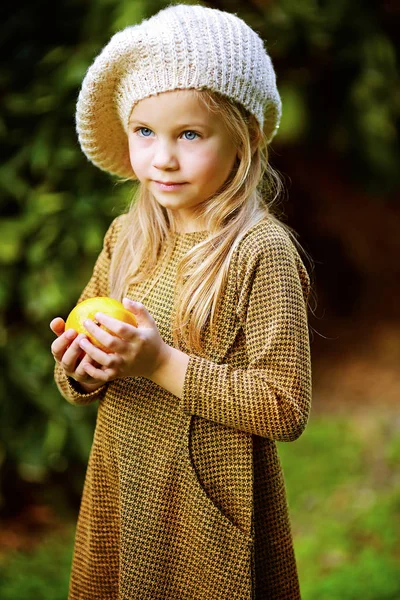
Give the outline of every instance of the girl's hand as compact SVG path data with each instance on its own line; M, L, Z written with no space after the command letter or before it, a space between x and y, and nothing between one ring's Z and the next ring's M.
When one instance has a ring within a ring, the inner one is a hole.
M57 339L51 344L51 350L54 358L62 367L66 375L74 379L81 384L85 391L93 391L103 385L104 381L97 380L88 375L84 367L87 364L91 364L92 360L89 356L85 354L79 344L84 335L78 333L72 329L65 331L65 321L61 318L57 317L51 321L50 326L53 332L57 335Z
M90 320L84 322L86 329L104 346L108 349L108 353L95 346L84 336L78 336L75 344L93 360L81 362L80 367L93 381L100 381L104 383L119 378L140 376L150 378L167 358L170 348L162 339L154 320L143 304L124 298L123 305L136 316L138 323L138 328L101 313L95 313L96 321L114 334L109 333ZM76 358L76 349L71 352L71 362Z

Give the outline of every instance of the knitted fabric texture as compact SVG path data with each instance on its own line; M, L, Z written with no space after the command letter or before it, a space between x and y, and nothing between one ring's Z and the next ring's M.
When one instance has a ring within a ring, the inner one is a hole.
M299 600L300 594L283 478L275 441L296 440L306 425L310 407L310 361L306 301L309 289L308 275L286 231L268 219L251 228L235 250L218 319L217 343L212 345L206 330L203 355L190 357L181 400L143 377L118 379L90 394L82 394L77 383L67 378L58 365L54 374L60 391L70 403L82 405L98 400L98 416L79 515L69 597L74 600ZM152 288L153 280L130 286L128 297L143 301L155 319L163 339L172 346L172 326L178 262L206 233L177 234L168 262L162 256L158 268L163 275ZM111 224L92 276L80 299L109 295L109 265L123 216ZM180 349L190 354L183 344Z
M175 5L162 10L151 18L138 25L128 27L114 35L88 70L83 81L77 104L76 124L79 141L86 156L99 168L122 177L132 177L133 173L129 158L127 135L128 121L134 104L145 98L159 93L180 89L208 89L219 93L241 104L256 117L268 140L272 139L278 128L281 114L281 101L276 85L276 76L269 56L259 35L237 16L226 12L197 5Z

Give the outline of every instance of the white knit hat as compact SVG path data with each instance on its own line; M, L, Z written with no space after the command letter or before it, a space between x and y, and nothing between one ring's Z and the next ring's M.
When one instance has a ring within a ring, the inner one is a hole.
M269 142L276 133L281 115L281 101L276 85L275 72L262 40L242 19L230 13L197 5L171 5L138 25L128 27L114 35L88 70L83 81L77 104L76 119L77 132L83 152L99 168L122 177L133 177L129 156L127 130L130 114L135 103L158 93L180 89L210 89L240 103L257 118Z

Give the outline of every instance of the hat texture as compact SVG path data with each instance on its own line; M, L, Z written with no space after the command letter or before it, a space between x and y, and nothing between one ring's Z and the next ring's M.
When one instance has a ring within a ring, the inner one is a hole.
M259 35L237 16L226 12L197 5L172 5L139 24L128 27L114 35L89 68L84 78L77 102L76 125L80 145L89 160L101 169L123 177L133 177L129 156L127 131L130 114L134 105L140 100L159 93L180 89L208 89L219 93L241 104L256 117L264 131L269 142L275 134L281 117L281 101L276 85L276 76L269 56Z

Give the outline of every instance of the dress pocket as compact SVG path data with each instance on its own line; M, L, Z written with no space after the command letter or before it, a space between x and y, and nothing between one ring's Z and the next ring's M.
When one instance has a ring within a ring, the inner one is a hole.
M231 600L251 600L253 588L252 575L253 553L254 545L252 539L248 536L226 517L207 494L200 482L190 456L190 445L191 417L188 421L182 445L184 478L186 491L187 506L181 507L185 513L185 528L190 534L190 548L186 558L186 568L190 568L191 572L196 574L196 599Z
M193 486L195 497L217 515L227 527L232 526L244 540L250 541L253 493L252 470L252 443L247 435L192 415L185 437L185 460Z

